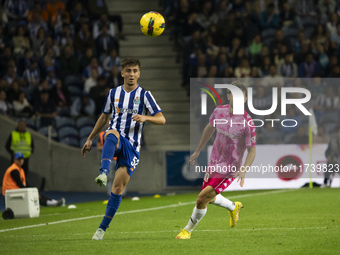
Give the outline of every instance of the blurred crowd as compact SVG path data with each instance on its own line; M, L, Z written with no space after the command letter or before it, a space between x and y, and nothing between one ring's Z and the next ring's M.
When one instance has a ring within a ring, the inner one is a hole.
M120 15L108 15L105 0L72 1L62 0L7 0L1 1L0 14L0 114L16 118L28 118L29 123L34 123L30 127L38 130L49 125L56 125L56 118L71 118L75 119L85 116L95 118L99 115L109 89L117 86L123 83L120 73L119 40L124 39L122 19Z
M122 82L119 73L120 64L119 51L119 38L123 37L122 31L117 31L112 20L120 20L118 28L122 29L121 19L113 19L108 16L106 7L102 10L85 8L84 1L38 1L8 0L3 3L0 12L1 21L0 32L0 110L2 114L20 117L31 117L33 114L44 118L40 126L44 126L51 121L45 118L52 118L56 116L72 116L77 117L81 115L96 116L101 110L101 106L109 88L115 87ZM92 2L104 2L104 1L88 1L89 6Z
M177 61L182 63L182 86L187 88L190 94L190 78L223 78L232 80L239 78L245 79L247 85L253 87L254 98L253 102L256 109L269 109L272 104L272 87L299 87L306 88L311 91L312 99L305 107L314 109L319 127L319 133L316 137L317 142L328 142L328 136L336 132L336 127L340 122L340 88L336 78L340 77L340 22L339 18L340 10L340 1L332 0L290 0L286 1L278 0L271 1L259 0L164 0L164 8L177 54ZM285 128L280 125L271 127L267 124L263 127L257 129L259 143L308 143L308 118L295 107L287 110L287 116L282 116L278 110L269 117L278 119L289 118L298 120L298 125L294 128ZM297 93L291 97L299 98L305 96Z

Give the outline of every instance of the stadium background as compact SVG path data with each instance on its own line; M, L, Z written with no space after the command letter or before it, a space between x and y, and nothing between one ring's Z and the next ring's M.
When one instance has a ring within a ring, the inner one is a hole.
M0 130L1 141L5 141L19 118L25 117L35 142L35 151L30 160L30 171L46 178L45 191L104 191L92 181L100 162L100 153L94 149L85 159L81 159L80 150L100 111L103 99L99 94L116 85L120 59L131 56L141 59L141 77L139 83L154 94L168 121L164 127L145 125L144 144L138 169L129 184L128 191L146 193L163 192L170 189L177 189L176 185L167 187L169 174L185 164L189 149L190 118L189 85L190 77L249 78L296 78L296 85L310 90L312 94L311 106L315 108L318 124L323 127L325 134L320 136L321 143L327 143L339 123L339 90L336 80L319 78L336 78L340 75L339 56L340 31L337 27L339 4L335 1L214 1L137 1L130 7L122 2L84 1L59 1L55 9L48 7L48 1L27 1L22 7L22 12L29 11L28 19L12 20L6 16L6 11L12 12L11 1L2 1L1 77L0 82L2 112ZM308 144L307 128L308 120L297 111L291 110L291 117L299 121L301 128L288 132L277 127L273 130L258 131L258 144ZM164 34L156 38L150 38L143 35L137 25L142 14L150 10L159 11L166 18L166 28ZM51 102L57 113L56 118L43 122L34 114L39 106L39 90L49 90ZM104 26L97 23L103 13L108 14L109 44L104 46L100 36L95 37ZM271 106L270 92L266 86L263 95L257 99L259 109ZM32 108L21 111L15 107L21 89ZM0 149L1 175L10 163L10 157L2 145ZM177 165L167 168L166 158L180 151L185 152ZM200 181L185 181L179 189L184 190L193 185L199 185ZM314 78L307 83L302 82L299 78ZM263 84L254 83L255 93ZM93 56L99 64L90 63ZM34 14L39 22L33 23ZM60 91L64 94L64 98L58 96ZM83 34L88 34L88 40L84 39Z

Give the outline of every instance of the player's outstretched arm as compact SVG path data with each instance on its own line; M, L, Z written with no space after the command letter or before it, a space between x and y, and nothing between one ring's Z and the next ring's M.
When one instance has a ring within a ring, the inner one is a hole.
M108 121L110 117L110 114L106 114L102 113L100 117L98 119L92 131L82 149L81 152L84 158L86 153L86 152L91 150L92 146L92 141L105 126Z
M137 123L141 123L147 121L148 121L154 124L159 125L164 125L166 122L166 120L161 111L153 116L141 115L137 114L132 117L132 120L136 121Z
M239 172L236 173L236 177L238 177L237 182L241 182L238 184L242 187L243 187L245 178L245 174L248 168L250 167L254 160L256 154L256 150L255 147L251 147L253 148L247 148L247 156L244 164L242 168Z
M189 164L190 166L194 165L194 161L198 158L199 155L201 150L209 140L213 134L215 130L215 128L208 123L204 130L199 144L197 148L193 154L191 156L189 160Z

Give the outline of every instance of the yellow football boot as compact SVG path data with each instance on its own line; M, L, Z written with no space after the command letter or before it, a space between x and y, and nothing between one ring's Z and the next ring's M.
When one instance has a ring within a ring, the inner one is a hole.
M191 235L191 233L184 229L182 229L180 233L176 236L176 239L190 239Z
M230 219L230 226L233 227L237 224L237 222L239 219L239 212L243 206L241 202L235 202L235 209L233 211L229 211Z

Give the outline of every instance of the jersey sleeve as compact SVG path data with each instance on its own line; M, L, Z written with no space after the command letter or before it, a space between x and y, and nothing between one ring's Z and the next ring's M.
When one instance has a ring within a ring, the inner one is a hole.
M111 89L108 94L105 101L102 111L104 114L108 114L112 113L112 109L111 94L112 89Z
M247 148L252 148L256 146L256 128L252 126L254 126L254 124L252 118L248 115L250 114L246 114L245 116L247 123L245 126L245 144Z
M152 117L153 116L158 113L161 112L161 108L158 105L156 101L149 90L145 94L144 102L145 106L150 113Z
M213 127L215 127L214 120L216 119L217 115L218 112L217 107L216 107L210 116L209 121L210 125Z

